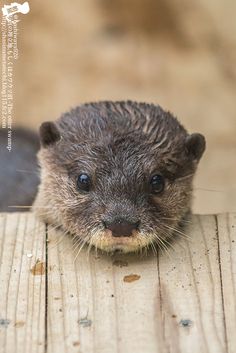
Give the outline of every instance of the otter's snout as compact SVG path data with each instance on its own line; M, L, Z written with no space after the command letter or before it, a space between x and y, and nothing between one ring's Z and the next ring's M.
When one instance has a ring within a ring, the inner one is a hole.
M117 219L119 220L111 221L103 221L103 223L106 229L110 230L112 232L112 236L117 237L127 237L131 236L133 231L138 229L138 227L140 222L131 222L121 219Z

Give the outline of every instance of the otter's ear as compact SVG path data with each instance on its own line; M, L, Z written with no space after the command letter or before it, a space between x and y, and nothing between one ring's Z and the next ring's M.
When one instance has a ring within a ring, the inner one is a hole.
M42 123L39 130L41 146L46 147L55 143L61 139L61 136L59 131L55 123L51 122L46 122Z
M187 136L185 143L186 150L189 155L193 158L193 160L199 161L202 155L205 150L206 144L205 137L201 134L197 133L193 133L193 134Z

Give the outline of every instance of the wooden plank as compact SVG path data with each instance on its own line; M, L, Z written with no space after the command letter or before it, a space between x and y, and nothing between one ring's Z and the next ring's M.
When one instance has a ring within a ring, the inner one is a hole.
M55 233L48 228L48 234L48 306L48 352L78 352L79 336L78 320L79 318L79 300L77 278L76 270L73 262L71 258L71 253L70 244L67 237L58 238L59 233Z
M162 302L163 321L164 329L164 338L169 351L172 352L189 352L193 353L206 352L227 352L226 339L226 335L224 323L224 310L222 300L222 296L220 275L218 240L216 232L216 224L214 216L196 216L192 218L192 225L185 232L192 237L188 240L180 234L173 246L183 245L183 249L170 250L171 259L163 255L159 260L160 283Z
M44 324L45 318L45 275L35 275L31 273L31 269L39 258L41 262L45 262L45 236L44 225L35 220L34 216L27 214L0 214L0 257L1 255L0 269L0 353L25 353L44 352L45 338Z
M175 352L188 353L209 352L232 353L236 351L236 300L235 296L236 276L236 215L204 216L193 216L191 226L183 231L192 239L180 235L172 242L167 253L151 254L144 256L116 254L112 256L92 252L88 255L87 248L83 249L75 260L78 249L73 243L72 239L49 227L47 234L49 246L45 245L45 226L37 221L32 214L0 214L0 254L1 258L0 275L0 353L40 352L59 353L83 352L90 353L110 353L117 352L156 353Z
M60 238L59 232L49 231L48 264L49 262L48 285L49 295L48 299L49 321L48 347L50 352L78 352L78 345L81 352L109 353L114 352L163 352L160 331L160 308L158 286L157 261L155 256L141 258L134 255L120 255L108 256L103 254L97 255L92 251L88 256L87 249L82 250L75 261L76 254L72 250L72 239L68 237ZM139 279L132 282L124 282L125 276L138 275Z
M221 279L225 317L226 336L227 342L227 348L229 353L236 353L236 341L235 337L236 329L236 214L223 214L216 217L217 224L217 228L219 235L219 241L220 249L219 253L221 268Z
M157 352L227 352L224 307L222 297L221 274L219 259L219 241L216 229L216 220L214 216L193 216L192 224L187 231L191 238L190 242L183 236L175 240L167 254L159 254L158 258L150 253L148 257L141 258L135 255L122 255L109 256L92 253L88 256L86 248L81 251L75 262L72 260L75 256L72 251L72 239L68 237L61 238L59 245L54 246L60 233L51 231L49 250L49 265L52 269L49 273L49 300L48 307L51 320L57 327L50 328L49 339L49 352L58 351L64 345L65 352L74 351L80 346L81 352ZM132 274L140 276L137 280L129 283L124 281L124 277ZM236 339L231 334L232 340Z
M115 263L125 263L128 265L120 268L117 266L113 269L116 301L116 320L117 330L118 352L166 352L163 342L162 335L161 305L158 285L159 281L157 269L157 257L150 253L149 255L141 258L137 255L115 255ZM134 280L136 275L141 277L137 280L130 282L130 280Z

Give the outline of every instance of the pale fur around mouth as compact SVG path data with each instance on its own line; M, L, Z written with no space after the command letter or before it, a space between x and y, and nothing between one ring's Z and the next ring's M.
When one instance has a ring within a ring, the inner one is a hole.
M148 247L153 243L155 238L153 234L145 234L136 230L131 237L113 237L111 232L99 230L99 231L94 232L88 242L90 246L94 246L94 247L103 251L108 252L120 251L124 253L135 252L141 251L141 249Z

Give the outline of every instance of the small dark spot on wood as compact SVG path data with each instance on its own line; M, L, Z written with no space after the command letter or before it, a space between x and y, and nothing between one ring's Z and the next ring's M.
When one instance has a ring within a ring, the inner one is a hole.
M191 327L193 323L190 319L181 319L179 323L180 326L185 327Z
M123 268L121 267L127 267L128 266L128 262L126 261L119 260L115 260L114 262L113 260L113 265L116 266Z
M132 274L124 276L123 281L127 283L130 283L134 281L139 280L141 276L136 274Z
M25 322L23 321L17 321L14 326L17 328L23 327L25 324Z
M54 300L60 300L62 298L58 297L54 297Z
M176 318L177 316L178 315L172 314L172 318Z
M79 346L80 344L80 342L78 341L74 341L73 344L73 346Z
M112 294L111 297L114 297L114 294Z
M92 320L91 320L86 317L83 318L78 321L78 322L81 326L86 327L90 327L92 324Z
M0 319L0 326L6 328L7 328L10 323L10 320L6 319Z
M45 273L45 262L41 262L38 258L35 264L31 269L30 272L34 275L44 275Z

